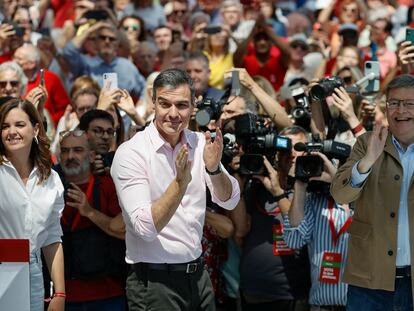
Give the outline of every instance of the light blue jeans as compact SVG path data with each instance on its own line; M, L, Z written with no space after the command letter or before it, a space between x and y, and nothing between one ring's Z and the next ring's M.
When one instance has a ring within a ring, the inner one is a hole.
M30 254L30 263L29 267L30 271L30 311L44 311L44 287L43 280L42 265L40 249Z

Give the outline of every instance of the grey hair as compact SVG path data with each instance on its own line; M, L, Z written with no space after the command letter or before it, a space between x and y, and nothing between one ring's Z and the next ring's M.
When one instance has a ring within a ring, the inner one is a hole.
M386 92L385 92L387 99L390 91L394 89L405 88L414 88L414 76L409 74L404 74L396 77L392 80L389 83L386 88Z
M308 140L308 134L309 134L303 127L295 125L287 127L286 127L279 132L279 135L283 136L290 135L294 135L303 134Z
M233 6L237 7L241 14L242 12L243 14L243 7L241 3L237 0L226 0L221 4L220 11L221 12L225 11L223 10L229 7L233 7Z
M198 61L202 61L206 69L209 69L209 60L208 58L203 52L199 51L195 51L190 53L187 59L187 61L197 60Z
M14 71L17 75L19 79L20 84L19 89L19 95L22 96L25 94L28 82L28 79L24 73L22 68L16 62L12 61L7 61L9 62L5 62L0 65L0 72L2 72L8 70Z
M174 69L168 69L163 71L158 75L154 81L153 86L153 102L155 103L157 96L157 90L161 88L172 88L170 89L176 88L182 85L186 85L189 87L191 95L191 103L194 103L195 99L195 88L193 82L191 78L187 72L180 69L172 68Z
M29 60L35 62L37 67L40 63L41 57L39 49L37 47L30 43L25 43L19 48L28 49L29 51L28 56Z

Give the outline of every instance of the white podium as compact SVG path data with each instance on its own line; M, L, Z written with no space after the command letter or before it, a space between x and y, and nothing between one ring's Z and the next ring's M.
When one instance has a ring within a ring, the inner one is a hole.
M29 240L9 239L0 239L0 310L5 310L26 311L30 310L30 288L29 265L30 258L29 255Z

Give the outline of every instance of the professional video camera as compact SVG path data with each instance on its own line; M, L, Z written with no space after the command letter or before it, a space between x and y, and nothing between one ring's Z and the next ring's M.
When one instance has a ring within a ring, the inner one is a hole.
M319 135L313 135L311 142L306 143L298 143L293 146L296 151L303 151L307 153L306 155L297 157L295 171L295 177L300 180L307 181L312 177L319 177L322 173L324 164L322 158L317 155L312 155L311 152L319 152L324 154L330 159L334 158L343 161L350 155L351 149L350 145L331 140L322 141L319 137Z
M220 117L222 111L222 107L227 103L230 96L239 96L241 91L239 75L239 71L233 71L230 82L225 90L225 92L221 98L217 101L211 98L203 98L197 105L198 110L195 117L197 124L201 126L207 126L211 120L218 120Z
M291 150L291 143L290 138L278 136L276 132L268 128L264 125L264 121L254 114L248 113L235 117L235 134L237 143L242 146L244 153L241 157L240 162L240 166L239 173L245 175L267 175L267 170L263 162L263 155L267 156L270 160L275 154L277 150Z
M296 105L292 110L290 114L295 120L295 125L301 126L308 131L310 131L311 112L310 107L310 102L307 95L305 93L303 87L298 87L291 90L292 97L295 101Z
M335 88L338 88L345 85L341 78L336 76L333 76L328 78L322 79L318 82L318 84L313 86L310 91L310 96L315 100L320 101L325 99L333 93Z

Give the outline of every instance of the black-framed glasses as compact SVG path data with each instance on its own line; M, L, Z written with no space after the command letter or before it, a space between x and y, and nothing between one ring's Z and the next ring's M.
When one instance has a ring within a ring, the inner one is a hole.
M97 128L92 128L91 130L94 134L95 136L99 138L103 137L105 133L108 134L109 137L115 137L116 133L115 129L111 128L106 129L99 127L95 127Z
M308 47L306 45L300 44L291 44L291 46L293 49L297 49L298 48L302 50L303 51L308 51Z
M388 109L393 110L399 108L401 104L404 108L411 110L414 110L414 99L401 100L393 99L389 99L391 100L387 100L386 105Z
M67 130L59 132L59 142L62 142L63 139L72 135L72 136L76 137L80 137L85 134L85 131L81 130Z
M17 80L9 80L5 81L0 81L0 88L6 88L9 83L12 86L10 87L17 88L19 85L19 81Z

